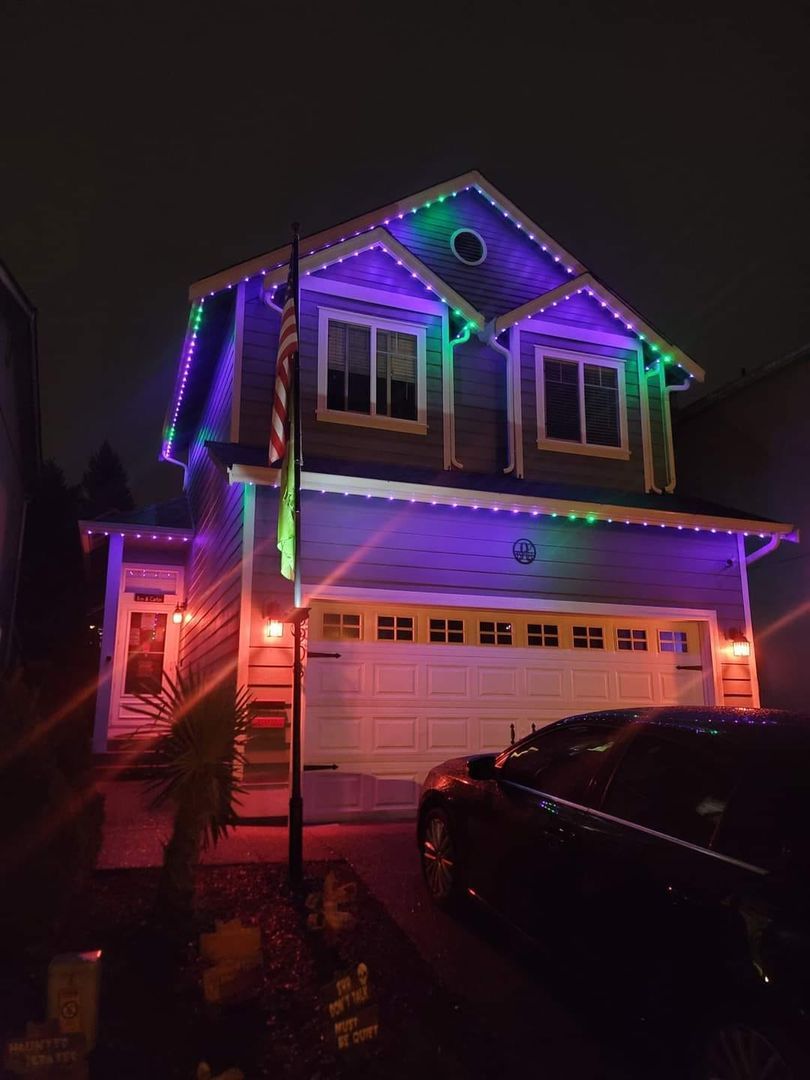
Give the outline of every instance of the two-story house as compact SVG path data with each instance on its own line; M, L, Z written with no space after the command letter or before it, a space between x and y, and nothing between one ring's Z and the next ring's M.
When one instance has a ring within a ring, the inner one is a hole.
M745 536L760 544L792 528L675 495L669 392L704 376L702 370L475 171L303 240L299 315L303 445L302 548L303 603L310 611L305 694L304 763L339 767L305 774L305 815L309 821L409 810L426 770L448 756L502 748L532 728L578 710L677 703L759 704L748 602ZM87 544L110 542L109 570L96 731L97 749L137 727L132 702L180 664L250 687L255 703L249 758L287 767L291 668L290 584L279 573L276 533L279 475L267 463L279 323L290 253L286 246L196 282L162 454L184 468L186 501L85 528Z

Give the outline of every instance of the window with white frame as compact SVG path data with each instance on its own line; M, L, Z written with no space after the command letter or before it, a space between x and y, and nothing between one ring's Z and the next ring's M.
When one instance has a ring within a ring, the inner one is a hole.
M404 323L321 308L319 313L318 408L319 419L421 433L426 429L426 327L416 324Z
M559 628L557 624L543 624L527 623L527 642L529 646L546 647L559 647Z
M393 616L377 615L377 640L384 641L414 641L414 618L410 616Z
M585 626L574 625L572 629L572 639L574 648L598 649L601 650L605 648L604 635L603 627Z
M682 653L688 652L688 639L686 631L664 630L658 630L658 636L659 652Z
M638 628L617 628L616 633L618 651L647 651L647 630Z
M322 635L325 640L361 640L361 614L349 613L327 612L323 614Z
M513 641L513 630L511 622L505 622L485 620L479 620L479 642L483 645L512 645Z
M627 429L624 362L571 353L559 350L551 351L536 347L536 364L538 421L538 444L539 448L616 457L629 457Z
M429 638L432 643L464 643L464 628L463 619L429 618Z

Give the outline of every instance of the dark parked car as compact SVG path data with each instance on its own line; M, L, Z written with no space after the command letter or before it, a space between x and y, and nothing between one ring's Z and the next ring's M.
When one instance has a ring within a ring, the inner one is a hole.
M432 770L423 784L417 834L426 884L436 903L450 907L469 894L483 901L533 939L550 944L564 941L566 954L594 966L608 986L635 986L675 1015L694 1040L697 1075L708 1080L802 1080L810 1072L810 718L769 710L714 708L604 711L568 718L545 727L500 753L453 759Z

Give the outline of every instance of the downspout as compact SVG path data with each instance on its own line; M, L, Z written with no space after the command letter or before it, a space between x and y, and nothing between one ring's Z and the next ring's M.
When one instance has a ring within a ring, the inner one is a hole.
M188 470L188 465L184 462L167 455L161 455L160 459L166 461L166 462L180 467L183 471L183 490L185 491L187 486Z
M674 491L676 484L676 473L674 447L671 417L671 410L670 395L674 392L682 392L690 389L691 384L687 379L686 383L665 385L665 373L662 366L661 370L662 390L662 400L663 420L666 434L665 449L665 455L666 461L665 465L666 479L664 490L668 494Z
M449 342L450 354L449 376L450 386L449 390L451 399L450 404L451 427L450 436L450 466L460 469L464 468L463 464L456 458L455 405L454 373L455 363L455 348L469 341L472 326L468 322L459 336Z
M775 533L767 543L745 557L745 565L749 566L777 549L781 542L782 536Z
M502 470L505 475L515 471L515 434L514 411L514 382L513 359L511 350L497 341L493 322L487 324L480 336L487 345L503 354L507 359L507 424L508 462L507 467Z

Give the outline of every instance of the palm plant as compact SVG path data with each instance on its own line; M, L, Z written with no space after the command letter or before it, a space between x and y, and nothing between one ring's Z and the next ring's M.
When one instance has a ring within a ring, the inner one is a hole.
M250 721L249 692L222 681L209 686L207 678L192 669L171 679L165 675L159 695L141 698L142 706L136 710L151 721L149 732L153 738L153 760L160 770L149 783L153 808L169 803L175 807L172 834L165 847L157 900L158 911L171 922L186 922L193 912L194 876L202 849L216 845L235 821L241 792L240 779L245 759L243 748Z

